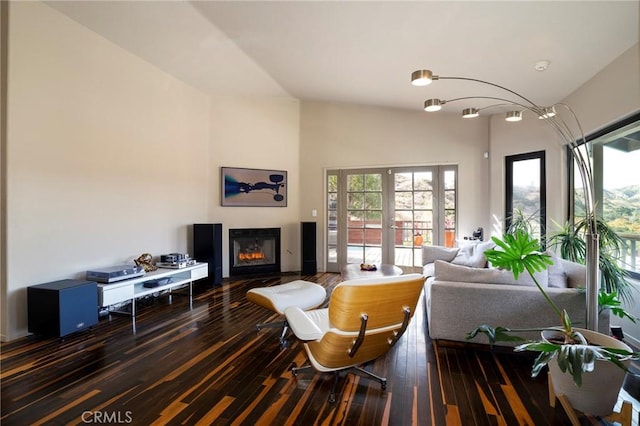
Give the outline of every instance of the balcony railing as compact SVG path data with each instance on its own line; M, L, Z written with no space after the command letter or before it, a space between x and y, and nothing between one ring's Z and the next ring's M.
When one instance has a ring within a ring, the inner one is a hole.
M640 274L640 263L638 259L638 250L640 247L640 234L628 233L617 233L623 241L624 249L623 247L624 252L621 261L621 266L626 269L636 274Z

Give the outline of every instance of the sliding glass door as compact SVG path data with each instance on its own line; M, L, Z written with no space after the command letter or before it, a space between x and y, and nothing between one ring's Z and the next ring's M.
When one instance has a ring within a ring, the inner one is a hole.
M327 171L326 250L327 271L339 271L341 265L349 263L388 263L406 267L420 267L422 260L421 248L423 244L454 245L456 228L457 166L424 166L407 168L339 170Z

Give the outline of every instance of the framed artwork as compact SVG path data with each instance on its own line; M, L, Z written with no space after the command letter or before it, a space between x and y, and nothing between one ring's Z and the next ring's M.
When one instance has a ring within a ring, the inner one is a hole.
M265 207L287 207L287 171L239 168L225 167L221 167L221 202L222 206Z

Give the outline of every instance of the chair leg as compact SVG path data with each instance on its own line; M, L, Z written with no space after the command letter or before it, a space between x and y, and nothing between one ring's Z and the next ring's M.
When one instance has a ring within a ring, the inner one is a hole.
M273 322L267 323L261 323L256 325L256 330L259 331L263 328L276 328L283 327L283 329L279 341L281 347L284 348L289 345L287 345L286 335L289 329L288 321L284 320L284 321Z
M335 403L336 399L336 393L337 387L339 380L339 371L333 371L334 379L332 387L329 395L328 402L331 404ZM310 363L301 367L297 367L297 363L293 362L290 367L290 371L292 372L293 377L297 377L299 371L310 369L312 367Z
M344 370L339 370L333 371L334 379L332 387L330 391L329 398L329 403L333 404L336 400L336 392L340 377L340 372L345 370L348 374L352 369L363 374L365 378L369 378L378 381L381 385L382 390L386 390L387 379L370 372L360 367L352 367ZM301 367L297 367L297 363L293 362L289 369L292 373L293 377L297 377L299 371L306 370L312 368L312 364L307 364Z
M337 387L339 380L339 371L333 371L334 379L332 387L329 395L328 402L332 404L336 402L336 393ZM294 361L289 368L292 373L293 377L297 377L298 372L304 370L310 369L312 367L311 364L307 364L301 367L297 367L297 365Z
M382 390L386 390L387 380L386 378L379 376L360 367L353 367L355 370L364 374L368 377L373 379L379 382L381 385Z
M279 340L282 347L286 346L286 335L289 329L288 323L285 320L284 322L283 329Z
M333 405L336 401L336 392L339 379L339 373L338 371L334 371L334 382L331 389L329 396L328 402Z
M297 365L294 361L291 365L290 370L291 371L293 376L296 377L297 377L298 371L310 369L312 366L309 364L305 365L301 367L297 367Z
M256 325L256 330L259 331L263 328L271 328L286 327L288 326L286 322L287 321L278 321L280 322L261 323Z

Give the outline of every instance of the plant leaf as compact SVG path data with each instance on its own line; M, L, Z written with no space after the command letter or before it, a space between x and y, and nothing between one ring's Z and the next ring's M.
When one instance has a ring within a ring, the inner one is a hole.
M532 368L531 377L537 377L543 367L547 365L553 358L555 354L554 352L541 352L534 362Z
M566 310L564 308L562 311L562 319L564 330L569 333L570 333L572 329L572 325L571 320Z
M621 318L626 318L635 323L638 318L634 316L625 310L621 305L621 302L618 298L616 290L609 293L602 289L598 292L598 298L599 314L605 310L609 310L612 314L617 316Z
M515 279L517 280L520 274L526 270L543 296L558 315L560 321L564 324L561 311L549 297L537 280L534 274L537 271L541 271L553 264L550 256L540 251L539 241L522 230L518 230L515 234L504 234L502 240L496 237L491 237L498 249L494 249L485 251L485 256L494 267L509 270L513 273Z
M519 336L512 335L508 334L513 330L503 327L494 327L484 324L468 333L465 339L470 340L474 338L481 333L486 335L489 341L489 343L492 347L497 341L516 342L525 341L525 339Z

